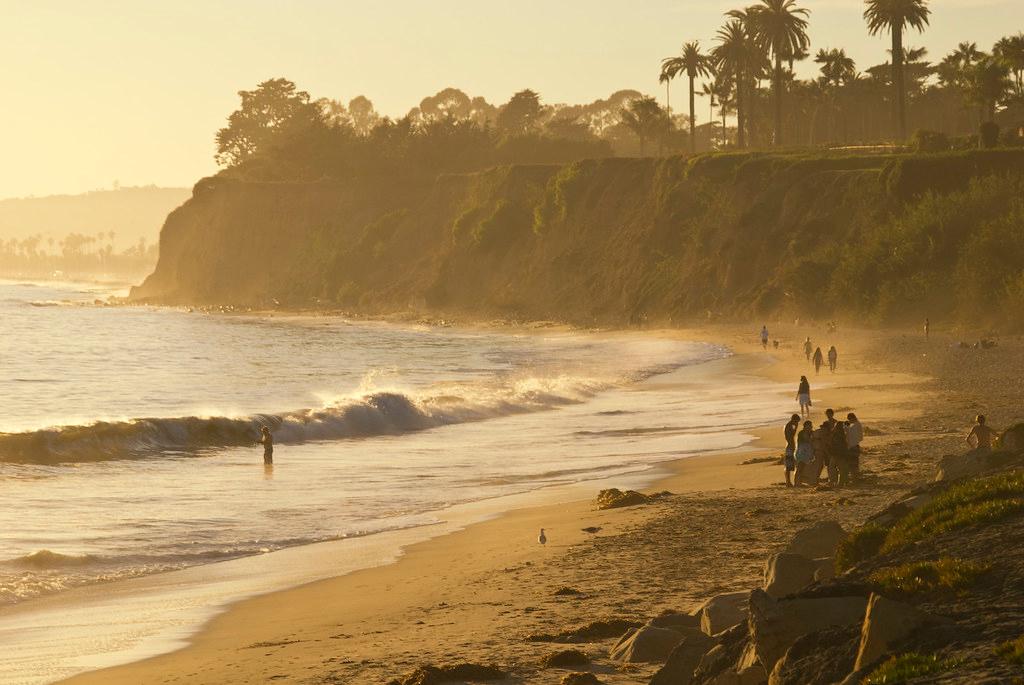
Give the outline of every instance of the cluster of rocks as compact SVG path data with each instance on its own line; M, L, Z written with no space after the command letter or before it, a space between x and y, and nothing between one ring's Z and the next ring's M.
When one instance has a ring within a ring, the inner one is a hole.
M638 627L630 628L611 648L610 659L623 663L662 663L650 685L790 685L813 683L854 683L914 630L935 619L908 605L870 593L865 586L824 583L834 577L834 553L846 534L837 522L824 521L798 532L784 550L769 557L765 564L763 586L750 591L731 592L709 598L693 612L663 614ZM857 649L848 649L851 640L857 644Z
M597 497L597 503L598 509L611 509L638 505L649 504L657 500L672 494L672 493L665 491L648 495L632 490L623 491L616 488L605 489L600 491Z

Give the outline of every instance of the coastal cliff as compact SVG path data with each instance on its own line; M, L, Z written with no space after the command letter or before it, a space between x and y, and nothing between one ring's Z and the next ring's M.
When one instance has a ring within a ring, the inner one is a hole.
M405 312L527 319L558 319L582 324L677 323L687 320L780 313L818 317L855 314L871 321L959 317L977 306L981 293L995 293L996 305L1024 308L1024 199L1024 152L1002 151L940 155L856 156L725 154L657 159L600 159L560 165L511 166L431 179L404 178L264 184L220 176L198 182L191 199L169 215L161 234L159 262L153 274L130 294L138 302L341 308L372 314Z

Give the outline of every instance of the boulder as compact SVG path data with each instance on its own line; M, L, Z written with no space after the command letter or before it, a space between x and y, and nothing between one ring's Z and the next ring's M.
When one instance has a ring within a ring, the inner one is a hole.
M561 685L602 685L602 682L593 673L585 672L568 673L561 679Z
M700 618L701 630L708 635L714 635L739 624L745 621L747 617L747 606L750 593L746 591L736 592L718 595L706 601L696 613Z
M555 634L531 634L525 639L532 642L550 642L575 643L590 642L612 638L618 638L628 631L632 631L641 626L640 623L624 619L609 619L605 620L599 620L574 629L568 629Z
M459 682L471 682L505 680L509 675L495 667L466 663L452 665L440 666L422 666L400 680L394 680L388 685L440 685L444 683Z
M785 654L776 664L768 680L768 685L805 685L809 683L839 683L853 670L861 626L854 625L833 627L805 635L797 639Z
M599 509L607 509L646 504L650 503L650 498L643 494L632 490L622 491L616 488L605 489L600 491L597 497L597 504Z
M800 554L784 553L771 555L765 565L764 574L764 589L771 597L780 598L798 592L816 580L830 577L834 575L832 558L810 559Z
M585 666L590 663L590 658L584 653L575 649L567 649L549 655L544 661L543 666L546 668L559 668L564 669Z
M869 600L861 631L861 635L854 670L858 671L868 667L893 650L896 645L924 626L935 623L941 620L908 604L886 598L880 595L872 594Z
M1017 465L1024 462L1024 454L1010 451L995 451L976 449L963 454L943 456L939 463L939 469L935 478L935 482L946 481L953 481L976 476L1012 465Z
M676 630L644 626L627 634L610 650L610 659L627 663L640 663L665 662L672 651L685 637L684 633ZM680 629L692 633L698 633L696 629Z
M1006 429L999 438L998 443L999 448L1013 452L1024 451L1024 423L1018 423Z
M748 642L744 646L740 656L736 663L715 675L708 683L712 685L764 685L767 680L767 674L763 666L757 658L752 644Z
M651 679L650 685L690 685L695 670L703 657L712 647L715 643L712 638L699 631L689 631L684 634L683 639L670 653L665 664Z
M841 541L845 538L846 534L841 525L833 520L820 521L809 527L798 531L783 551L783 553L798 554L811 559L827 557L833 557Z
M649 620L646 625L654 627L674 629L687 628L700 628L700 615L671 612L667 612Z
M796 641L800 636L830 627L857 624L863 622L868 598L861 596L794 598L776 600L760 589L750 594L750 618L749 622L750 636L758 659L768 673L772 672L777 662Z

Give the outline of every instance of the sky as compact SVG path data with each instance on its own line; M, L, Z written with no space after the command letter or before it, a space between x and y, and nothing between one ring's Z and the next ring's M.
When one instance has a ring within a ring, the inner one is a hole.
M683 42L698 39L708 48L726 10L749 3L712 0L390 0L385 2L337 0L0 0L0 58L7 92L0 105L0 198L80 192L120 185L188 186L215 171L213 136L237 103L237 92L273 77L287 77L315 96L345 100L366 94L383 114L401 117L424 97L451 85L499 105L523 87L538 91L546 103L590 102L620 89L633 88L665 98L657 79L660 59L676 53ZM906 44L926 47L935 60L966 39L987 51L998 37L1024 30L1024 0L931 0L932 22L925 36L911 35ZM861 0L799 0L809 10L812 53L821 47L843 47L862 68L885 61L888 37L869 37L863 24ZM817 66L807 60L797 71L807 77ZM683 103L683 82L677 82L677 102ZM708 110L698 102L698 122Z

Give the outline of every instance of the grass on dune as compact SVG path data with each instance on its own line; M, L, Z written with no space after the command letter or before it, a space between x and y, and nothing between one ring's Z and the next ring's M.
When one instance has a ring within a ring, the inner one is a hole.
M967 482L953 487L920 509L906 516L890 530L880 551L884 553L897 550L915 542L961 528L994 522L1024 510L1024 472L999 475Z
M1006 642L998 646L994 651L997 656L1010 663L1018 665L1024 665L1024 635L1014 640Z
M842 573L860 562L882 553L895 552L917 542L959 529L992 523L1020 513L1024 513L1024 472L1013 472L970 481L953 486L926 505L906 516L890 528L869 524L854 531L842 541L837 551L835 561L837 570ZM966 572L965 562L960 562L960 570ZM948 580L952 571L950 567L945 570Z
M951 670L957 666L958 662L954 660L940 658L936 655L925 655L915 652L911 652L892 657L883 663L862 681L862 685L896 685L908 682L914 678L941 673Z
M907 594L927 592L939 589L958 590L971 586L978 578L990 570L989 566L965 560L952 558L942 558L936 561L915 562L878 570L869 577L872 582L880 586L883 591Z

